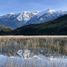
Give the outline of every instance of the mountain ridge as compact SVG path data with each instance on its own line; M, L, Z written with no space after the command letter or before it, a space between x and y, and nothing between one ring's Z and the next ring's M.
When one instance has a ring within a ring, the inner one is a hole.
M66 31L67 27L67 15L63 15L65 16L62 16L52 21L47 22L49 23L36 24L28 25L17 29L13 32L17 32L14 34L18 35L16 34L21 35L67 35L67 29Z
M67 31L66 33L67 29L66 31L67 27L67 11L57 11L48 9L48 10L40 12L36 13L38 12L33 13L27 12L16 14L9 14L2 16L0 16L0 26L1 24L0 28L1 28L0 34L7 35L7 34L10 35L67 35ZM2 26L3 24L3 28ZM8 30L9 28L9 32Z
M67 14L67 10L66 12L64 11L59 11L48 9L43 11L37 12L27 12L27 11L20 13L17 14L13 13L8 14L1 16L0 17L0 25L4 25L14 30L15 29L20 27L23 26L31 24L39 24L43 22L47 22L55 19L65 14Z

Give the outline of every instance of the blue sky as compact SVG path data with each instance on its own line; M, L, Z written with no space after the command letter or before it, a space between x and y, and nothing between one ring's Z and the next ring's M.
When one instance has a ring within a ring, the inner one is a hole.
M0 0L0 15L1 15L13 12L18 13L24 11L34 11L39 10L39 11L48 9L48 8L52 9L61 10L67 10L67 0Z

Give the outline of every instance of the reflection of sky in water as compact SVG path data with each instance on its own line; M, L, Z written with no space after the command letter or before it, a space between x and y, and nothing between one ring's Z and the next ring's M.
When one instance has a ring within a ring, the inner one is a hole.
M49 57L45 57L41 55L35 55L32 57L28 57L30 58L24 59L23 57L19 57L15 56L17 57L13 56L9 57L2 55L0 55L0 67L3 67L1 66L6 67L33 67L31 66L38 67L55 67L53 66L58 67L67 67L67 58L59 58L61 57L57 58Z

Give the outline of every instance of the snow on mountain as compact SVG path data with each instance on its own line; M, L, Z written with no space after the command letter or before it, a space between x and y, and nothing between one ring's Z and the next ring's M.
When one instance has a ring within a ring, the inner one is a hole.
M37 24L50 21L57 19L59 17L65 15L63 14L67 14L67 11L60 11L59 9L59 11L48 9L47 10L40 12L32 18L27 22L28 26L30 24Z
M8 27L12 29L15 29L20 27L23 26L31 24L37 24L45 22L51 21L65 14L67 14L67 11L59 11L48 9L47 10L39 12L39 11L32 12L28 11L25 11L21 13L16 14L14 13L7 14L2 16L0 16L0 25L3 25Z
M26 21L30 20L30 18L37 14L37 12L33 12L25 11L22 13L20 13L20 14L17 18L18 21L24 21L22 20Z
M2 16L0 16L0 25L4 25L12 29L15 29L22 26L26 25L26 22L29 20L31 20L29 19L38 13L25 11L24 12L16 14L14 13L7 14Z
M48 9L47 10L39 12L37 16L39 17L47 13L52 14L57 11L49 9Z

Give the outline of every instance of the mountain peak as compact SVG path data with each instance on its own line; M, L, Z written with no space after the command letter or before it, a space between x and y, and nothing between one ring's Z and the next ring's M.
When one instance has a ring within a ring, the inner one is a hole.
M46 9L48 10L40 11L25 11L17 14L15 13L5 14L7 15L0 16L0 24L2 24L6 26L8 26L13 29L15 29L19 27L31 24L39 24L45 22L43 23L50 21L51 21L58 18L59 17L64 15L67 14L67 11L58 11L51 9Z
M38 17L39 17L47 13L52 14L57 11L52 9L46 9L48 10L44 10L38 13Z
M46 12L51 13L56 12L56 10L51 9L47 9Z
M11 12L10 15L15 15L15 13Z
M18 17L17 18L18 21L27 21L32 17L38 13L36 12L25 11L21 13L20 13Z

